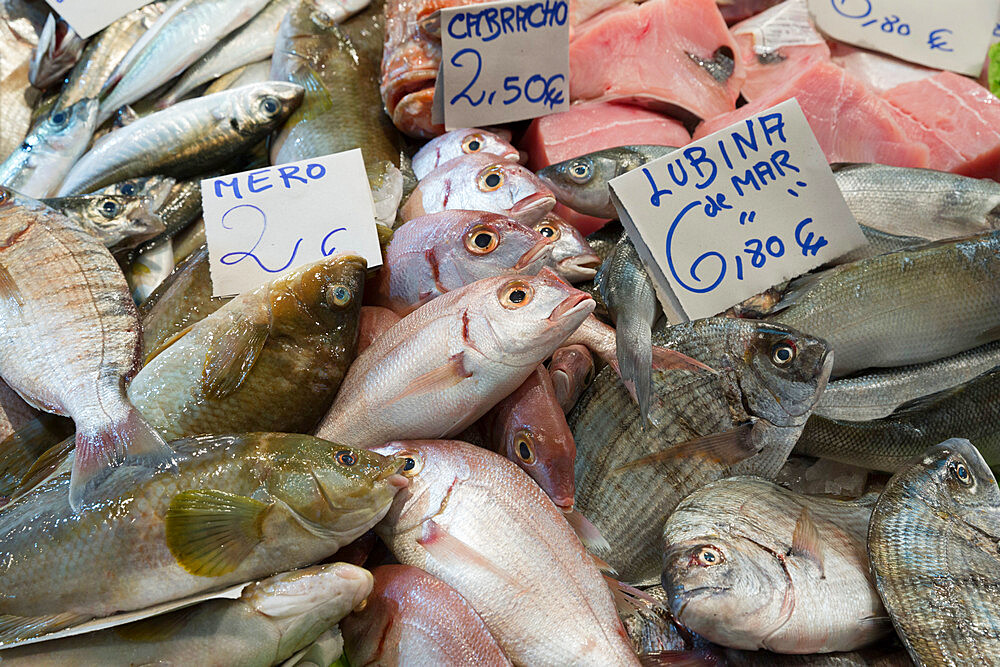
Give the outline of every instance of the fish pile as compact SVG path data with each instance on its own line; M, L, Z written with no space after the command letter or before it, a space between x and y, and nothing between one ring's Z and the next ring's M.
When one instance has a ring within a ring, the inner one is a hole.
M653 665L996 665L1000 651L1000 492L990 467L1000 464L1000 105L978 82L828 41L812 24L804 0L575 0L570 4L571 109L518 125L445 131L430 119L441 52L435 11L475 0L157 0L132 11L87 40L32 0L0 2L0 632L0 663L15 665ZM796 96L868 245L706 319L668 324L636 248L616 218L607 182L706 134ZM360 147L375 208L384 263L375 271L350 251L302 265L234 298L213 298L200 191L202 178L317 157Z

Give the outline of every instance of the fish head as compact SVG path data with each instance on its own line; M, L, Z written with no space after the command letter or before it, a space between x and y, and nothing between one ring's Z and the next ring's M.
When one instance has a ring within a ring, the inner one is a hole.
M572 158L543 168L538 172L538 176L554 194L560 203L580 213L600 217L618 217L610 196L609 181L632 168L633 161L625 157L626 146L619 149L607 149Z
M237 111L231 116L231 121L238 132L245 136L256 134L263 130L274 128L283 122L300 104L304 95L304 88L296 83L276 81L247 84L225 93L233 100Z
M588 348L582 345L575 344L558 348L553 354L548 366L550 377L557 395L561 399L574 400L580 392L593 383L596 374L593 357Z
M459 286L471 283L481 279L511 272L535 274L549 261L553 247L551 241L539 233L501 214L477 211L450 211L447 213L461 213L454 225L437 239L435 255L439 262L438 270L442 277L442 282L451 282ZM456 279L452 281L444 281L445 276L453 272Z
M277 334L301 339L303 334L333 335L341 338L344 347L349 347L356 341L366 273L366 261L362 257L349 254L338 254L299 268L267 285L272 331Z
M900 472L899 477L914 488L913 496L935 506L938 511L951 516L975 528L977 532L993 536L994 540L1000 540L1000 519L997 515L997 509L1000 505L1000 490L990 468L976 447L968 439L952 438L928 449L911 464L905 472ZM934 491L929 493L926 484L928 477L932 482Z
M162 194L164 187L167 195L176 182L172 177L158 176L139 177L118 182L96 191L94 194L120 195L129 197L134 196L151 196L155 197Z
M153 197L127 197L119 195L95 195L86 197L82 212L95 227L101 230L100 238L117 242L127 238L135 242L145 240L165 231L166 227L160 216L155 213Z
M303 637L314 636L339 621L354 609L362 605L372 590L374 581L371 573L362 568L343 562L309 567L276 575L248 585L243 589L240 600L265 617L279 630L281 646L288 646L287 655L292 653L301 645Z
M740 387L749 413L778 426L790 426L802 424L824 390L833 366L833 352L825 341L796 331L784 325L741 319L734 329L729 344Z
M601 260L578 230L555 213L549 212L534 226L534 230L553 241L552 261L555 271L563 278L571 283L575 283L594 279Z
M91 140L98 116L99 103L97 99L88 98L79 101L67 108L53 110L34 133L26 139L26 143L36 142L35 149L42 149L54 152L77 153Z
M418 179L429 173L438 166L454 158L467 154L480 153L498 156L502 159L517 162L521 159L519 151L506 140L496 134L476 128L465 128L451 131L433 139L423 146L413 157L412 167Z
M79 36L65 20L56 18L54 14L50 14L38 39L29 68L29 80L33 86L43 90L61 82L63 76L78 60L88 40Z

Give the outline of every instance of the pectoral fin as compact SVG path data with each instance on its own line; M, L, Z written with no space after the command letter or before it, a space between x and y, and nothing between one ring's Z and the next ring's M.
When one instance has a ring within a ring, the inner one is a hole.
M8 308L18 313L18 309L23 306L25 302L23 297L11 274L6 267L0 264L0 299L4 299Z
M194 325L190 325L173 334L173 335L165 340L155 349L148 354L144 361L144 365L148 365L153 359L191 331Z
M463 363L464 351L452 356L445 365L423 374L410 382L404 390L389 403L394 403L410 396L437 391L442 391L454 386L473 374L466 370Z
M229 328L214 335L206 353L202 383L205 396L220 399L232 394L240 387L256 361L267 339L269 328L266 324L255 322L245 317L238 317Z
M165 517L166 542L171 552L182 567L191 574L208 577L219 576L234 571L261 540L263 519L271 505L247 497L211 489L181 491L172 500Z
M516 589L521 590L525 588L524 584L513 575L494 563L475 549L455 537L433 520L426 520L424 524L423 536L416 541L421 546L437 561L447 565L462 568L473 566L487 571L492 575L505 581Z
M612 472L618 472L674 458L698 457L731 466L758 453L753 444L751 436L752 424L744 424L730 430L693 439L622 465Z
M820 569L821 577L825 577L823 550L819 531L812 519L807 508L803 507L794 529L790 554L801 556L813 562Z
M0 647L16 642L36 637L78 624L90 619L90 617L70 612L38 616L21 616L0 614Z

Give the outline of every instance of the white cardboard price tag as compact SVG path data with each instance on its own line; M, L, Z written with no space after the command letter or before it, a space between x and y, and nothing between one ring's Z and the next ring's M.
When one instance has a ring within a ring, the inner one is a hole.
M568 0L501 0L496 2L445 8L440 11L442 56L432 109L432 122L443 123L449 129L490 125L528 119L566 110L569 105L569 46Z
M375 222L375 211L360 148L345 152L208 179L201 182L203 208L214 296L229 296L253 289L305 264L318 261L337 252L352 252L366 258L369 269L381 265L381 253Z
M148 4L152 0L45 0L63 19L65 19L77 34L84 38L89 37L108 26L119 18L138 8Z
M780 282L806 272L867 243L841 195L826 160L796 100L791 99L612 180L609 184L620 218L650 274L667 317L673 323L712 316Z
M808 0L809 9L817 26L825 33L838 40L889 54L898 58L931 67L978 76L982 68L1000 5L1000 0L951 0L944 2L901 0Z

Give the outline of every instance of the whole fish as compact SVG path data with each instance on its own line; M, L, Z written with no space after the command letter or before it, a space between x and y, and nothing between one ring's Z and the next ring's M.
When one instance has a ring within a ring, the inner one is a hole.
M465 128L448 132L429 141L412 157L412 168L417 179L422 179L432 171L450 160L465 154L480 153L494 155L510 161L519 162L520 154L517 148L510 144L509 140L491 132L477 128Z
M631 145L600 150L545 167L538 172L538 176L551 190L560 203L581 213L604 218L617 218L618 214L611 200L608 182L612 179L673 151L675 147L648 145Z
M167 9L150 29L130 48L104 86L99 117L99 124L111 117L119 108L137 101L183 71L216 45L218 41L248 21L266 5L269 0L178 0Z
M383 266L375 279L375 302L404 316L437 296L481 279L511 273L534 275L549 262L554 247L549 238L503 215L480 211L448 210L411 219L396 230L386 250Z
M319 437L369 446L400 437L435 438L460 432L518 387L594 308L592 299L562 281L546 267L536 276L502 276L484 279L442 295L408 315L381 336L352 365L338 395L316 432Z
M81 100L89 98L97 99L105 83L110 77L115 68L132 46L155 22L165 10L169 2L161 0L143 6L121 17L92 38L78 61L70 73L52 110L65 110Z
M4 0L0 5L0 52L3 56L0 60L0 159L6 159L22 142L32 124L32 112L41 92L29 84L30 62L48 14L47 5L25 0Z
M455 158L443 164L422 179L399 211L404 222L420 216L445 210L458 209L489 211L506 215L527 226L531 226L540 221L555 206L555 198L545 185L527 168L494 155L475 153Z
M1000 365L1000 340L953 356L922 364L893 368L872 370L863 374L832 381L828 384L813 413L831 419L851 421L868 421L888 416L905 403L960 385Z
M552 382L556 399L565 413L569 413L585 389L593 382L595 374L595 367L592 354L586 346L577 344L560 347L554 352L548 366L549 375Z
M65 110L55 110L35 129L27 137L21 146L14 150L0 166L0 184L31 197L48 197L54 194L79 157L86 151L94 131L98 104L96 100L86 99Z
M195 89L239 67L272 57L280 23L296 0L268 0L267 4L249 21L231 33L215 45L196 62L187 68L168 93L157 102L156 107L162 109L174 104ZM330 4L344 11L342 19L353 9L352 3L363 3L365 0L353 0L347 7L335 2Z
M332 563L280 574L246 585L238 599L212 599L162 615L99 631L5 650L0 654L6 667L85 667L92 665L123 666L163 663L203 667L226 665L245 667L270 667L315 641L325 629L341 620L364 601L372 590L373 578L367 570L345 563Z
M100 241L57 212L33 200L0 187L0 229L6 250L0 268L0 319L5 335L0 351L0 376L30 404L45 411L72 417L76 426L76 456L69 500L74 508L99 497L100 476L110 467L127 462L132 466L151 467L170 466L172 452L125 396L125 385L141 368L141 335L137 313L117 264Z
M553 241L552 266L559 275L572 284L594 279L602 260L597 256L584 237L577 229L553 212L549 212L533 228Z
M62 81L64 74L74 67L88 41L79 36L65 20L50 13L36 46L29 70L29 80L34 87L44 90Z
M609 589L592 560L567 523L562 513L526 474L505 458L465 443L450 441L408 441L388 443L374 450L405 459L403 471L410 481L410 492L400 495L376 531L402 564L417 567L454 588L480 616L508 658L516 665L639 665L616 613Z
M59 196L87 192L123 179L155 173L180 177L206 171L262 140L292 112L302 98L303 90L298 85L282 82L266 82L185 101L162 111L151 114L101 138L71 169L59 190Z
M456 665L474 662L485 667L511 665L484 623L465 599L449 585L418 568L405 565L382 565L371 571L376 583L364 609L347 616L341 623L345 654L352 665L394 664L399 665Z
M1000 629L996 620L1000 607L996 593L1000 568L996 545L1000 539L1000 490L988 465L968 441L955 438L930 448L902 468L888 483L875 506L868 531L868 551L875 583L899 635L916 665L993 664L1000 653Z
M788 328L747 320L711 318L670 327L655 340L718 370L714 372L683 370L653 371L654 396L649 416L652 425L642 429L643 421L633 401L610 367L602 370L567 417L577 445L575 508L589 518L611 546L598 554L612 566L622 581L638 585L658 581L661 570L661 533L664 521L685 496L708 483L737 473L772 478L783 465L826 382L832 361L824 342Z
M885 418L858 422L811 417L795 450L801 453L873 469L896 472L911 459L933 444L950 437L966 438L972 441L991 465L1000 465L1000 366L963 384L911 402Z
M881 255L838 267L826 272L806 277L785 296L773 320L823 337L835 352L834 375L839 376L868 367L902 366L940 359L1000 339L1000 231L980 236Z
M158 192L165 184L172 189L176 181L168 176L155 176L145 176L127 179L117 182L94 191L88 194L102 194L128 196L148 196Z
M61 474L8 504L0 513L0 552L3 556L0 581L5 594L0 606L5 622L0 632L0 645L123 611L136 610L317 562L365 532L385 514L395 493L408 484L398 473L402 461L301 435L253 433L241 435L200 437L172 442L178 463L177 474L161 470L137 485L127 468L114 469L107 483L119 491L94 507L75 513L67 503L68 474ZM44 573L46 586L38 586L39 573Z
M169 188L163 188L154 198L149 196L97 195L83 195L46 199L42 202L77 222L80 227L97 237L106 247L119 249L134 246L163 232L166 226L157 211L169 194Z
M832 165L834 176L848 206L857 221L863 225L893 235L918 237L933 241L982 233L1000 228L1000 184L990 179L979 179L928 169L896 167L878 164L839 163Z
M674 617L688 629L715 643L732 648L804 654L854 650L877 641L892 630L870 575L866 546L868 523L877 497L873 494L852 502L798 494L760 478L736 477L714 482L692 493L678 505L663 527L664 563L662 582Z

